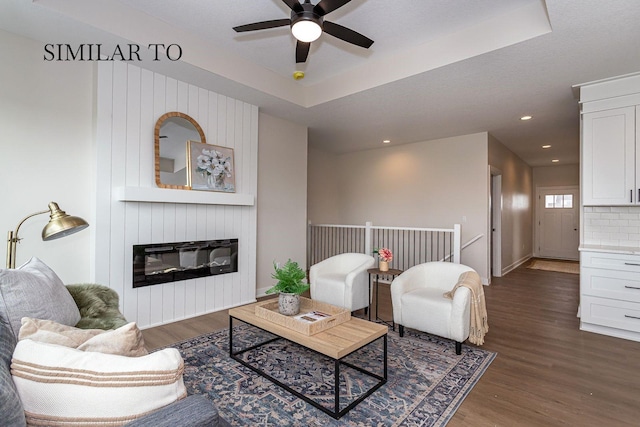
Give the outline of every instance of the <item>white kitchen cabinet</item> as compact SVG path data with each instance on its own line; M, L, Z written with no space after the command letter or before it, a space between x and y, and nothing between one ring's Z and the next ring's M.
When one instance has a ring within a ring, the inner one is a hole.
M640 72L630 75L577 85L580 91L581 117L581 166L582 206L619 206L640 205Z
M588 331L636 341L640 341L640 241L632 219L623 218L623 214L636 215L640 206L640 72L574 86L579 89L581 110L581 207L585 216L591 215L581 222L580 247L580 330ZM584 223L589 221L589 234L585 235ZM613 209L618 206L638 206L633 208ZM613 246L616 242L624 242L625 246ZM585 206L605 207L586 210ZM630 247L637 241L637 246Z
M636 137L636 117L640 111L640 107L632 106L583 114L582 133L583 143L582 159L583 181L583 204L587 206L592 205L610 206L615 205L633 205L640 204L640 148L640 139Z
M633 253L618 253L593 251L582 247L581 257L580 298L580 329L586 331L619 337L636 341L640 341L640 255Z

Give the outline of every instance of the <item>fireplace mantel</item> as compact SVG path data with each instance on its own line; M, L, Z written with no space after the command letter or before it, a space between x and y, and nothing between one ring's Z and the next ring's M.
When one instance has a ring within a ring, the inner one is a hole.
M113 189L113 199L124 202L137 202L189 204L222 205L250 206L254 206L254 195L250 194L242 194L205 191L157 188L147 187L117 187Z

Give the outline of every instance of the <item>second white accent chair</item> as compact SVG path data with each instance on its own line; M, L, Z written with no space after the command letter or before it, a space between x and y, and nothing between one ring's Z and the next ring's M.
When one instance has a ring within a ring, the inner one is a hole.
M375 259L370 255L358 253L344 253L326 259L310 267L309 276L311 299L346 308L353 311L369 307L369 277L367 270L375 266Z
M391 292L394 322L399 325L399 336L403 336L405 327L440 336L455 341L456 354L461 354L461 344L469 337L470 325L470 303L471 295L468 288L459 288L451 299L444 297L444 293L452 290L462 273L475 270L465 265L448 262L427 262L410 268L394 279L391 285Z

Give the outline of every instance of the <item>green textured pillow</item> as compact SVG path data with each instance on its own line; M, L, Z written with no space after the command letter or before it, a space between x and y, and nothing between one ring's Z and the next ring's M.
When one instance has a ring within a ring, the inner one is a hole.
M66 286L69 291L79 310L81 318L75 327L85 329L116 329L128 323L126 319L119 310L119 298L117 293L112 289L106 286L97 284L75 284Z
M78 308L69 292L54 271L39 259L34 257L29 261L16 269L0 269L0 318L9 324L16 339L21 326L21 318L27 317L50 320L69 326L75 326L80 319Z

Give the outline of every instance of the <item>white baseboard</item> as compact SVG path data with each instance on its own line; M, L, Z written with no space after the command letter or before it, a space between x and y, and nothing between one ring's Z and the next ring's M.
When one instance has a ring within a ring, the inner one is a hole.
M508 266L502 269L502 275L504 275L512 271L523 264L528 261L532 258L532 254L529 254L524 257Z
M633 341L640 342L640 333L636 332L630 331L609 327L587 323L580 321L580 330L610 336L629 340Z

